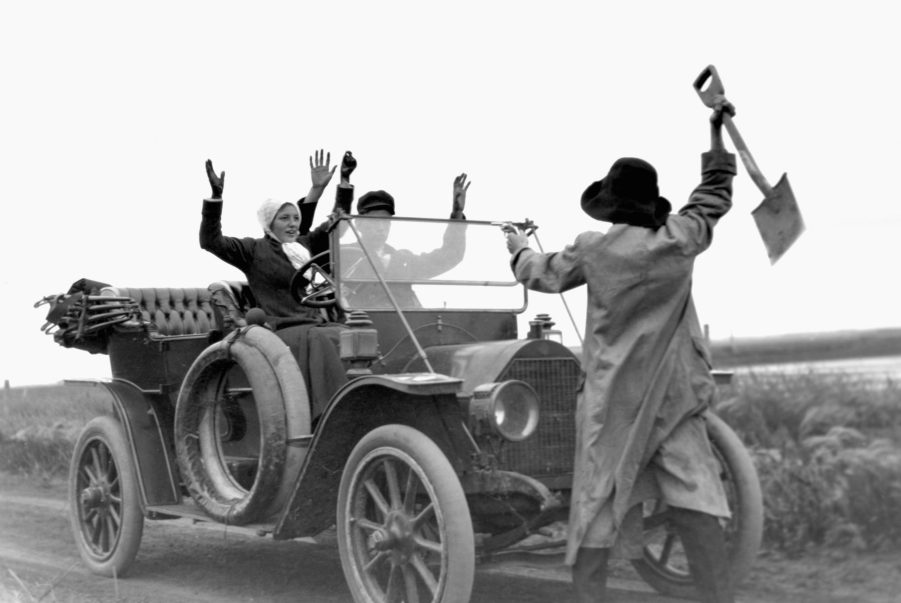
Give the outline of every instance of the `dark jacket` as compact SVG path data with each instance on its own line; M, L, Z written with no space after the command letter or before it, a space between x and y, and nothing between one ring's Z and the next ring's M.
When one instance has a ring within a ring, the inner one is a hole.
M321 323L324 319L319 310L303 306L290 295L290 282L296 271L282 249L282 243L269 236L258 238L249 237L239 238L222 235L221 225L222 201L205 199L203 205L199 238L200 246L243 272L258 304L276 328L290 324ZM317 203L304 203L302 199L298 202L301 218L299 242L307 248L312 256L328 249L328 223L323 223L311 232L310 228ZM338 187L335 204L348 212L352 196L352 190Z

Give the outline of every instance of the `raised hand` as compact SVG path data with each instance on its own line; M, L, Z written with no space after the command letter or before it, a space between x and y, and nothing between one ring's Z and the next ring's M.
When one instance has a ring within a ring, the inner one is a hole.
M328 185L337 166L330 167L330 153L326 154L324 150L315 151L313 156L310 157L310 166L312 185L314 189L323 189ZM325 160L323 163L323 157Z
M224 187L225 174L223 170L218 176L213 168L212 161L209 159L206 160L206 170L211 187L212 192L211 199L221 199Z
M350 176L357 166L357 160L352 155L351 151L347 151L344 155L342 161L340 174L342 183L348 184Z
M736 113L734 105L723 95L717 95L714 99L714 108L710 117L711 123L716 127L721 127L723 120L723 114L727 114L734 117Z
M463 218L466 201L466 194L471 182L467 182L467 175L464 173L455 178L453 186L453 204L451 217L454 219L461 219Z
M710 116L711 134L711 150L721 151L725 150L722 134L722 127L725 113L731 116L735 116L735 107L728 101L724 95L716 95L714 99L714 107Z

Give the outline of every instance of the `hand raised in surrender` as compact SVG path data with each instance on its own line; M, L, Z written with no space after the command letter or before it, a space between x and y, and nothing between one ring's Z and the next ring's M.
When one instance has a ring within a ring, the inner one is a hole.
M357 166L357 160L352 155L351 151L346 151L343 157L341 165L341 181L345 183L349 182L350 176Z
M212 192L211 195L211 199L221 199L224 187L225 174L223 170L218 176L213 168L212 161L208 158L205 165Z
M467 177L466 173L463 173L454 179L453 192L452 218L459 219L463 217L466 201L466 194L471 182L467 182Z
M326 154L324 150L320 149L319 151L315 151L313 156L310 157L310 167L312 186L318 189L323 189L328 185L337 166L330 167L330 153ZM323 157L326 160L323 162Z

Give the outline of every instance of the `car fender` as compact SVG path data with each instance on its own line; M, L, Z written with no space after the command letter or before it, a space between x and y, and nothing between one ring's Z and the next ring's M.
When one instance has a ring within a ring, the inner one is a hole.
M154 395L147 394L134 384L128 381L115 378L111 380L92 380L84 382L105 388L111 394L111 401L116 418L121 422L135 463L138 479L142 508L146 510L147 506L176 504L181 502L173 448L167 440L161 421L163 402Z
M353 379L338 391L321 419L313 437L307 442L297 442L293 444L310 446L306 461L287 505L280 516L273 535L277 539L311 536L334 524L339 484L345 462L356 443L371 430L386 424L405 424L423 432L440 447L459 473L465 470L461 460L468 460L475 448L466 431L466 417L457 397L461 380L433 373L408 373L396 375L369 375Z
M555 341L543 339L523 339L519 340L506 340L453 345L433 346L426 349L429 361L436 371L462 380L461 391L470 395L477 386L495 381L514 358L525 359L576 358L571 350Z

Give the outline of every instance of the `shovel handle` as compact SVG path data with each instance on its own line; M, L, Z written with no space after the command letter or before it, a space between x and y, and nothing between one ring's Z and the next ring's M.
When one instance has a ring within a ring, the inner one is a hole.
M732 116L724 112L723 117L723 122L735 146L737 151L751 178L764 195L769 195L772 191L772 187L761 172L742 137L734 123ZM708 65L695 80L693 86L706 107L716 108L716 97L725 95L724 87L716 69L713 65Z

